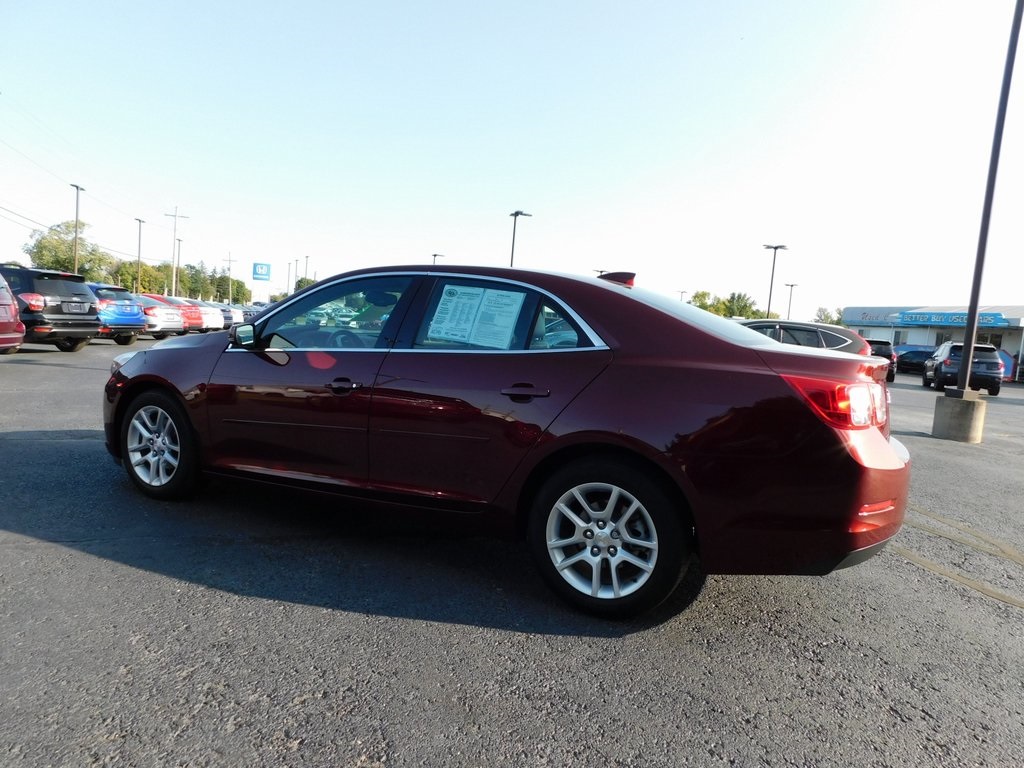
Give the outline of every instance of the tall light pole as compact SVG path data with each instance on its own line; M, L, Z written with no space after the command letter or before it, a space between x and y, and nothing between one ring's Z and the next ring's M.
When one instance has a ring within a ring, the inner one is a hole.
M138 222L138 235L137 270L137 276L135 290L136 293L141 292L141 251L142 225L146 222L139 218L134 219Z
M190 217L178 214L178 206L175 206L174 214L163 214L174 218L174 223L172 231L172 280L171 295L177 296L177 273L180 263L175 264L175 244L177 240L176 235L176 227L178 218L188 218Z
M793 291L793 288L799 284L784 284L790 289L789 294L789 301L787 309L787 320L790 319L791 307Z
M766 314L766 318L770 318L770 313L774 276L775 267L777 252L779 249L786 250L788 246L784 245L772 245L764 244L764 249L773 249L773 256L771 276L768 300Z
M442 254L435 253L431 255L433 260L432 263L436 265L436 259L440 257L442 258L445 256Z
M509 214L514 219L512 239L512 244L510 260L510 267L514 266L514 253L515 243L516 225L518 217L523 216L531 216L533 215L519 210L517 210Z
M78 249L79 227L79 193L86 190L77 184L70 184L76 189L75 220L75 227L73 245L73 257L74 263L73 272L78 273Z

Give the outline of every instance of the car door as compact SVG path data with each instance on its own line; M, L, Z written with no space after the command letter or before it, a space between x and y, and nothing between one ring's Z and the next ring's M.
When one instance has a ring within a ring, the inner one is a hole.
M208 385L207 410L210 435L209 463L220 469L270 476L311 485L364 485L367 474L367 429L373 382L390 346L387 323L368 330L341 325L307 326L307 318L329 305L385 307L397 327L413 278L380 276L355 278L330 284L282 305L255 325L253 344L228 348L219 358Z
M370 482L379 489L442 501L469 504L491 501L530 449L535 446L553 420L609 363L612 352L554 298L514 282L443 276L420 294L420 306L402 331L402 342L384 359L375 383L369 426Z

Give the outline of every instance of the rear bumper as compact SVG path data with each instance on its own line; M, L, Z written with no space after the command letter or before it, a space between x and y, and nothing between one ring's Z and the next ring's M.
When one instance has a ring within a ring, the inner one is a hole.
M50 341L61 338L91 339L99 334L100 328L98 323L90 324L76 323L64 321L58 321L51 323L26 324L25 337L25 342L37 342Z
M731 518L726 526L713 526L703 533L698 525L698 547L704 570L710 574L756 574L821 575L863 562L877 553L898 533L903 523L909 490L911 463L908 450L896 438L887 439L876 431L867 430L848 434L846 461L817 476L808 475L802 487L790 481L787 491L764 486L749 499L746 513Z

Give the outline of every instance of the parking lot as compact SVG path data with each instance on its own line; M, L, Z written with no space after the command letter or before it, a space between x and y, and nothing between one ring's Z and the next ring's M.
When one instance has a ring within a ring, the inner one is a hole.
M983 443L976 445L934 439L930 433L936 393L921 387L920 377L900 374L891 388L894 433L910 448L914 465L907 523L891 546L863 565L822 577L717 576L693 580L674 604L644 623L614 624L570 612L544 588L521 543L478 537L452 526L440 531L408 516L372 514L328 500L212 483L191 503L155 502L139 495L104 450L99 401L110 360L125 348L96 341L77 354L33 345L0 360L0 758L3 765L601 766L1003 766L1020 764L1024 746L1024 385L1007 385L988 402Z

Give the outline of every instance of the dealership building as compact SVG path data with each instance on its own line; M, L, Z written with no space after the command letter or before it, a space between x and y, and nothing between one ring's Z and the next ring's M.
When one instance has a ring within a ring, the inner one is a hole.
M932 349L947 341L964 341L968 311L967 307L917 307L895 306L891 307L847 307L842 311L841 323L867 338L891 340L897 353L913 349ZM1017 363L1024 355L1024 305L979 306L978 313L976 343L991 344L997 348L1006 366L1006 378L1016 381L1024 380Z

